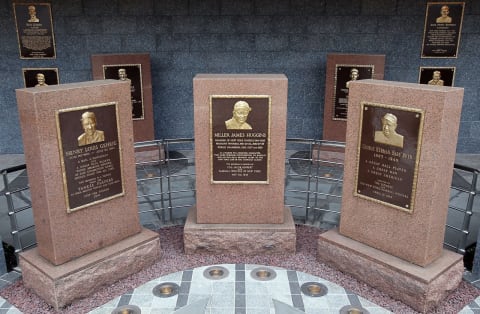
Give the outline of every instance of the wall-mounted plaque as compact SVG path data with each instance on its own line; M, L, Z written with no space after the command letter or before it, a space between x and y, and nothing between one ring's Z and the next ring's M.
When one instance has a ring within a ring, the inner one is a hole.
M346 138L346 126L348 107L348 100L349 86L352 81L367 79L383 79L384 73L385 55L367 55L345 54L327 54L327 60L325 94L325 101L323 111L323 132L322 136L324 140L345 142Z
M115 65L103 65L103 79L112 79L128 81L130 82L131 95L132 109L132 119L144 119L143 95L142 80L142 69L141 64L119 64Z
M13 6L15 18L17 34L21 59L31 59L56 58L55 44L50 3L14 3Z
M348 96L349 86L352 81L364 79L372 79L374 74L375 66L373 65L340 64L337 64L335 74L335 85L334 90L335 90L333 102L334 106L333 113L333 120L341 120L346 121L347 117L348 101Z
M269 180L269 157L271 96L259 95L210 95L210 136L211 182L227 184L267 184Z
M59 85L58 68L23 68L22 70L25 87L39 87L53 85Z
M454 83L455 67L420 67L419 74L419 83L424 84L440 86L453 86Z
M358 145L357 170L355 180L355 187L354 195L363 198L377 202L408 212L412 213L414 209L418 167L423 128L424 110L383 104L361 102L361 114L360 129Z
M424 31L421 58L455 58L457 57L463 18L465 2L429 2L427 5Z
M107 79L126 80L130 82L131 90L131 105L132 103L131 118L133 119L134 137L134 142L150 141L155 139L154 133L152 91L150 55L147 53L137 53L133 54L100 54L91 56L93 80L100 80Z
M59 143L66 204L68 213L114 198L124 194L119 136L117 103L112 102L59 110L56 115L58 139Z

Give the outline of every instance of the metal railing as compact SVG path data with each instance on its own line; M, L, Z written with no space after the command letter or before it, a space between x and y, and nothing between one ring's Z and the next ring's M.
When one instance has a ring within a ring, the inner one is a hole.
M31 204L30 191L26 177L26 164L7 168L0 171L2 178L4 190L0 192L0 205L5 208L0 209L3 214L6 208L6 213L9 219L9 224L10 234L3 239L11 244L15 249L16 254L20 252L36 245L35 236L35 226L33 222L33 213ZM11 177L19 178L20 175L24 180L17 181L10 180ZM4 228L5 221L2 221L2 227Z
M146 228L157 229L167 226L184 224L190 207L195 204L195 172L194 139L169 139L135 143L136 156L137 192L140 220ZM287 139L285 167L285 205L290 207L296 223L311 225L325 230L339 225L343 180L343 161L344 143L305 139ZM35 245L33 220L29 194L28 181L25 174L26 165L8 168L1 171L4 184L4 191L0 192L0 210L6 207L10 221L12 243L15 247L17 253ZM445 247L463 254L471 233L470 226L476 192L478 170L456 164L454 169L449 210L445 236Z
M452 180L448 217L446 227L446 232L444 245L449 248L463 255L468 244L467 242L470 234L471 233L470 226L471 219L474 212L474 202L477 191L477 183L479 170L458 164L455 164Z

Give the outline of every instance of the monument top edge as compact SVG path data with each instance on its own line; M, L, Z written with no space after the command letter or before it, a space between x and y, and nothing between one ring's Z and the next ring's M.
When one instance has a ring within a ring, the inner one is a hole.
M125 81L110 79L105 80L96 80L80 82L62 84L45 86L41 87L33 87L16 89L17 92L22 91L20 92L25 92L34 94L47 92L51 92L65 90L83 88L97 86L106 86L114 84L129 84L129 82Z
M194 79L223 79L221 80L230 79L285 79L287 78L285 74L198 74L196 75L195 75Z
M351 81L352 87L358 84L364 84L382 86L392 86L405 88L418 89L433 91L442 91L446 92L453 91L464 90L464 88L462 87L438 86L436 86L425 84L414 83L397 81L379 80L375 79L363 79L352 82Z

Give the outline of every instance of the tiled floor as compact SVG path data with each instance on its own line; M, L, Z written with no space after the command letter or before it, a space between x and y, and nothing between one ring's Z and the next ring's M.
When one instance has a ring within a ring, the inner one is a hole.
M390 313L389 311L333 283L321 278L301 272L275 267L245 264L223 264L200 267L166 275L150 281L123 295L115 298L107 303L92 311L88 314L109 314L119 308L133 305L138 307L142 314L164 314L185 313L194 314L198 313L213 314L291 314L299 312L324 314L339 313L346 313L346 307L353 307L364 310L364 312L373 314ZM160 297L153 294L154 288L162 284L178 287L177 294L169 297ZM21 278L21 274L15 271L0 276L0 289L12 283ZM309 296L306 287L312 283L318 283L327 288L325 296ZM0 297L0 314L21 314L21 312L7 301ZM480 314L480 296L464 308L458 313L465 314ZM265 270L272 271L269 277L273 280L266 280L255 275ZM225 270L222 276L208 278L208 274L217 269ZM202 300L206 301L206 307L199 309L198 303ZM279 302L283 304L281 308L277 306ZM189 309L190 304L195 307Z
M225 264L221 265L206 266L174 273L151 281L122 296L116 298L104 305L90 312L90 314L100 314L111 313L117 307L128 305L136 305L141 309L141 313L161 314L172 313L188 305L201 300L208 300L205 310L200 313L215 314L279 313L275 308L273 300L279 301L287 305L292 309L300 310L305 313L338 313L346 306L365 309L370 313L391 313L385 309L354 294L337 285L323 279L301 272L280 268L246 264ZM178 294L168 297L157 297L152 292L156 286L163 283L172 283L178 285ZM322 296L309 296L301 291L302 285L313 282L319 283L328 289L327 293ZM224 269L223 279L208 278L208 273L217 269ZM256 273L265 274L265 271L270 271L270 276L257 276Z

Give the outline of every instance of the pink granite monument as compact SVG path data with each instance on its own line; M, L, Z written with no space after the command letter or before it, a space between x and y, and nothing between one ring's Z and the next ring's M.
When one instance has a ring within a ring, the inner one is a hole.
M324 108L323 131L323 140L345 142L346 138L347 117L349 92L348 83L355 80L372 79L382 80L384 76L385 55L347 54L327 54L327 61Z
M284 75L266 75L202 74L194 77L195 150L196 170L196 205L189 213L185 227L185 249L187 253L199 250L218 251L239 251L245 253L295 251L295 228L290 210L284 206L284 191L287 93L288 81Z
M340 228L321 235L318 244L318 259L327 262L402 301L421 312L431 309L450 291L460 284L463 272L462 256L443 249L443 243L461 108L463 96L463 88L438 87L416 84L371 80L363 80L351 84L348 114L346 152Z
M136 194L136 179L134 159L130 96L129 83L112 80L105 80L16 90L36 230L38 247L20 254L20 264L25 285L31 288L55 308L63 307L75 299L86 296L102 285L112 283L153 263L161 255L158 234L142 228L139 222Z
M155 139L154 130L154 120L152 90L151 65L149 53L125 53L123 54L97 54L91 55L93 80L114 79L121 80L130 82L131 100L131 111L129 114L133 121L133 126L134 140L137 144L135 151L136 162L149 162L163 160L165 158L163 146L150 142ZM141 146L138 142L144 142Z
M149 141L154 140L154 125L152 91L151 72L150 55L147 53L138 53L134 54L96 54L91 56L93 80L116 79L130 82L131 100L131 111L127 114L133 121L134 142Z

